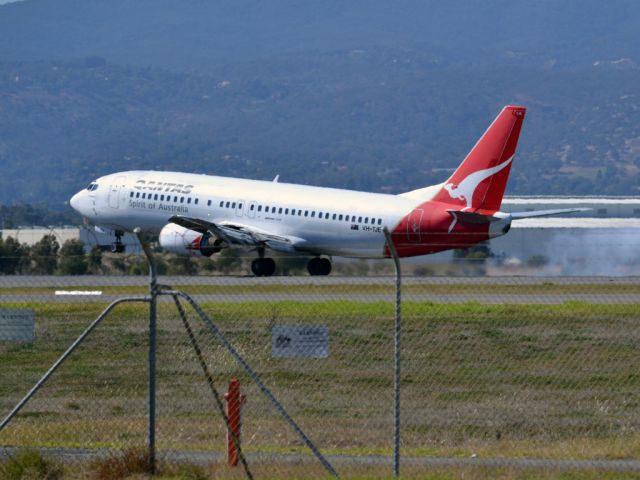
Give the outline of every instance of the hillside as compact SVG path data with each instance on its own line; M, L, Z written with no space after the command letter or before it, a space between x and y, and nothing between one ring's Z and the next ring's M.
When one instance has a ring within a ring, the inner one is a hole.
M517 102L530 108L509 187L509 194L638 194L640 159L640 3L632 0L564 2L491 0L486 2L408 0L400 2L369 0L312 2L241 0L232 3L166 0L27 0L0 6L0 203L28 202L61 205L74 192L99 175L131 168L174 169L267 179L279 174L286 181L395 193L442 181L461 159L504 104Z
M213 74L169 72L155 69L101 65L94 59L71 63L0 63L0 153L4 170L0 182L0 202L22 201L37 202L47 199L58 204L98 175L131 168L172 169L269 179L278 174L286 181L378 191L400 192L444 180L447 169L454 168L504 104L517 102L530 108L508 192L514 194L637 194L640 159L640 87L637 70L621 70L606 66L559 72L521 67L481 68L438 67L427 57L414 52L382 50L340 53L238 64Z

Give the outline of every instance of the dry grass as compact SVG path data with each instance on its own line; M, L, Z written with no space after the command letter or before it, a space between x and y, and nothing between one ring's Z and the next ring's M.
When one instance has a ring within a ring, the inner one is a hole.
M482 305L475 303L452 305L406 302L403 309L403 455L569 458L640 458L640 403L637 399L640 332L638 305L595 305L577 302L563 305ZM393 306L384 302L363 304L348 302L295 302L207 303L205 309L324 452L361 455L391 453L392 412ZM143 305L122 308L104 322L0 436L0 444L39 447L127 448L145 443L147 313ZM225 432L183 329L169 305L161 305L158 341L158 446L165 451L223 451ZM99 304L36 304L37 339L32 345L0 345L0 415L9 410L101 308ZM206 329L192 318L197 335L220 392L232 376L239 377L248 396L243 435L247 453L306 452L299 440ZM275 359L271 357L271 325L302 323L328 325L330 332L330 357L323 359ZM405 475L429 478L578 478L566 472L466 469L407 469ZM273 463L254 467L266 478L308 478L309 467ZM353 466L345 469L346 478L388 478L388 470ZM214 465L206 471L216 479L239 475L223 465ZM313 470L313 476L324 476L322 470Z

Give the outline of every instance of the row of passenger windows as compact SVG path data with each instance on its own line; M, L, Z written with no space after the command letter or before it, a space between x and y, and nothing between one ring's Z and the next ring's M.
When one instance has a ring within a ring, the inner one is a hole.
M184 203L191 204L192 202L192 197L177 196L158 194L145 193L135 192L131 191L130 194L130 198L135 198L159 201L164 201L178 203ZM198 198L194 198L193 202L196 206L200 200Z
M311 210L306 210L291 208L257 205L253 204L249 206L251 211L257 210L258 213L262 212L283 215L297 216L339 221L354 222L375 225L381 225L383 219L358 216L346 214L340 214ZM227 208L236 209L236 202L224 201L220 201L219 206L222 208ZM242 210L242 203L238 203L238 209Z
M283 215L316 218L320 219L361 223L375 225L382 225L382 218L365 217L346 214L340 214L310 210L269 206L251 204L250 210L253 211ZM149 200L191 204L193 198L181 196L135 192L129 193L131 198L145 199ZM243 204L229 201L220 201L219 208L228 208L242 210ZM199 199L195 198L192 204L198 205ZM212 201L208 199L207 206L211 206Z

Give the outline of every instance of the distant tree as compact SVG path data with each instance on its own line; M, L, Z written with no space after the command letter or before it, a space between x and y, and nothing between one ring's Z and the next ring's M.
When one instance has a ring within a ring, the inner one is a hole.
M16 274L26 270L29 264L29 246L22 244L10 236L4 241L0 235L0 273L7 274Z
M306 266L309 259L304 257L289 256L283 257L278 258L276 262L277 268L279 273L283 275L294 275L302 273L306 271Z
M41 240L34 244L31 248L30 256L33 263L32 269L33 273L40 274L51 275L56 271L57 263L57 254L60 247L54 235L49 234L44 236Z
M88 261L84 253L84 245L82 241L75 239L72 239L65 241L60 249L60 256L58 270L62 275L83 275L87 273L88 267Z
M102 268L102 252L98 246L94 246L91 250L88 255L88 270L92 273L99 273Z
M169 260L168 264L167 273L173 275L192 275L197 274L198 270L198 266L191 257L178 255L174 257Z
M545 255L541 254L537 254L532 256L527 259L527 266L534 268L540 268L545 266L549 264L549 260Z
M216 268L224 274L228 274L239 269L242 264L242 259L240 253L237 249L229 248L225 248L220 254L216 262Z

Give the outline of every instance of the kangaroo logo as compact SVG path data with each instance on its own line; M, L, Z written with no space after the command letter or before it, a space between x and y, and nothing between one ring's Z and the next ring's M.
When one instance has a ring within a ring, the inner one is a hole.
M477 171L469 175L457 185L450 183L446 184L444 188L453 199L460 199L466 202L466 207L462 210L466 210L472 207L472 203L473 197L478 186L482 181L499 172L509 165L514 157L512 156L503 163L487 169Z

